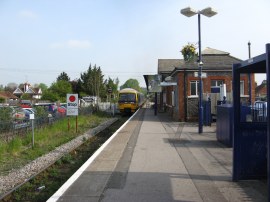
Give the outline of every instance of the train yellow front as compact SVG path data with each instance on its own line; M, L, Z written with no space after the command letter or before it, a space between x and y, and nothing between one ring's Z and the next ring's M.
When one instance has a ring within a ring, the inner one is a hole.
M136 90L131 88L126 88L119 91L119 98L118 102L119 108L121 114L127 114L134 113L137 109L143 105L144 99L144 95Z

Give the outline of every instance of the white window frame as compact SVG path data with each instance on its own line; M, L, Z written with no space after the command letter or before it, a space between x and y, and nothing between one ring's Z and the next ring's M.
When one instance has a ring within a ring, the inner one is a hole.
M199 80L192 80L194 81L190 81L190 97L198 97L199 95ZM196 87L195 85L196 91L196 95L192 95L192 89L191 91L192 85L193 84L195 83Z
M223 83L221 85L225 84L224 83L224 81L222 80L211 80L211 87L220 87L220 85L217 85L217 83L221 81ZM215 85L212 85L212 82L215 82Z
M240 83L240 96L246 95L244 94L245 90L244 92L245 88L245 85L244 80L241 80Z

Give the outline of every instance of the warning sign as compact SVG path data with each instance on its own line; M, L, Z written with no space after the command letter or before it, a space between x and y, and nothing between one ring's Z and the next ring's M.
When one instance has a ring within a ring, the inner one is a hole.
M67 108L66 115L69 116L77 116L78 114L78 94L67 94Z

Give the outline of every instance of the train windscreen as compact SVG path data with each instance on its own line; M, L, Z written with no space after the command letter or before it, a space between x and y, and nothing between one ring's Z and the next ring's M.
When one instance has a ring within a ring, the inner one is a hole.
M136 95L132 93L126 93L124 94L120 94L119 99L120 104L122 102L136 102Z

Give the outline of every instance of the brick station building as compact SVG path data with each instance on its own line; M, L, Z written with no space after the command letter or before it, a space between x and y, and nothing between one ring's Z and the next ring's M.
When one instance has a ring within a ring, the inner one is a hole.
M197 59L188 63L182 59L158 59L158 74L162 76L162 81L175 84L177 85L166 86L168 85L162 87L162 91L159 95L158 102L158 107L160 111L164 110L168 110L170 115L177 121L193 121L198 120L198 109L199 87L198 66ZM227 102L232 102L232 67L233 63L240 63L242 60L232 56L227 52L222 51L210 48L206 48L202 53L203 66L202 70L203 74L202 82L203 88L203 100L211 99L211 110L213 114L215 113L218 99L219 101L221 88L225 89ZM249 103L249 81L247 73L241 76L241 95L242 103ZM255 85L254 74L251 74L251 101L255 102Z

